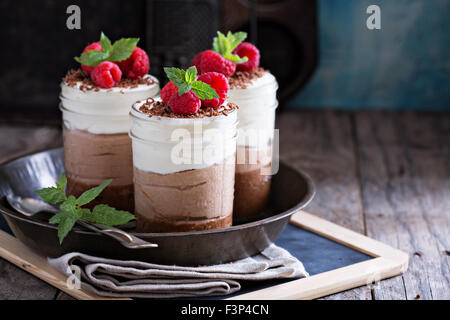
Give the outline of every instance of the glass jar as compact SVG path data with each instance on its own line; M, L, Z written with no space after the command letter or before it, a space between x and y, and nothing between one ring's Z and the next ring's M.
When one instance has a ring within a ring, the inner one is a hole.
M274 76L265 71L265 74L244 88L235 88L230 90L228 96L230 101L239 105L238 116L239 121L238 130L234 208L233 214L235 221L239 223L254 220L263 215L268 204L271 184L271 172L273 153L272 147L275 127L275 114L278 103L276 96L278 85Z
M134 208L133 175L131 140L128 135L131 123L129 116L131 105L138 99L147 98L149 94L154 95L159 93L159 85L157 81L154 85L141 86L133 89L121 88L86 90L64 84L61 85L60 108L62 112L63 124L64 164L68 181L66 190L68 194L79 196L85 191L97 186L107 180L112 178L112 183L88 206L92 207L101 203L109 205L117 209L133 212Z
M199 118L174 118L162 116L150 116L140 110L140 104L136 104L131 110L132 124L130 135L132 140L135 198L135 213L137 220L137 230L143 232L174 232L223 228L232 225L233 197L234 193L237 111L232 111L226 116L222 115Z

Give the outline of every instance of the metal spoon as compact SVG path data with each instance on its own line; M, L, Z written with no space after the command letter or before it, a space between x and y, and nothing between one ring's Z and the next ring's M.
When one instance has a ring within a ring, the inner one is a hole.
M132 249L154 248L159 246L156 244L150 243L124 231L120 229L100 224L95 224L85 220L79 219L77 223L93 231L104 234L113 238L120 242L123 246ZM23 198L19 196L10 195L6 196L8 202L13 208L24 216L31 217L40 212L60 213L60 211L56 208L38 199L32 198Z

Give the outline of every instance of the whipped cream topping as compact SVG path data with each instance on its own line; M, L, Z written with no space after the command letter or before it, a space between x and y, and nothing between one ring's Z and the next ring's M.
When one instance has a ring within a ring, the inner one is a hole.
M238 146L246 146L260 148L266 148L272 141L275 122L275 110L278 106L278 102L276 98L276 92L278 88L278 84L275 78L271 73L266 71L262 77L253 79L251 84L247 85L246 89L240 88L230 89L228 93L228 100L239 106L238 115L239 122L238 129Z
M136 168L143 171L161 174L169 174L187 170L202 169L225 161L234 161L236 149L236 138L237 110L233 111L226 115L198 118L173 118L157 116L149 116L138 109L145 104L145 101L139 101L133 105L131 112L132 120L130 135L132 139L133 163ZM158 96L154 101L162 101Z
M158 95L160 90L159 82L155 77L148 75L144 77L153 78L154 82L152 85L142 84L132 88L125 88L115 87L107 89L100 88L97 90L80 90L81 81L74 86L70 86L65 83L61 83L61 103L60 107L63 112L63 119L65 126L69 129L75 129L87 131L96 134L107 134L126 133L129 131L131 123L129 114L132 104L139 100Z

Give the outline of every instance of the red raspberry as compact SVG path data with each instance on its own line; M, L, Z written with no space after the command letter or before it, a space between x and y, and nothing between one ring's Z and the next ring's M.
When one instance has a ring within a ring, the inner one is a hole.
M242 42L233 50L233 54L237 54L239 57L243 58L244 56L248 57L248 61L243 63L237 64L236 69L238 71L246 71L250 72L255 70L258 68L260 60L260 54L258 49L252 44L248 42Z
M109 61L105 61L97 65L91 73L91 78L94 83L103 88L110 88L114 86L118 82L121 80L122 73L119 67L114 63Z
M175 85L174 85L172 81L170 81L164 86L160 93L160 96L163 101L168 104L170 99L173 95L178 95L178 87Z
M95 42L91 44L87 46L86 46L82 53L83 53L89 50L97 50L102 51L101 44L100 42ZM85 65L81 65L82 69L90 75L92 71L95 67Z
M201 52L197 54L193 59L191 63L191 66L196 66L198 74L202 74L201 73L200 65L203 53L204 52Z
M236 68L236 64L231 61L226 59L219 54L211 50L207 50L203 52L201 57L200 68L202 73L211 72L218 72L223 74L227 77L231 76L235 72Z
M190 91L180 96L177 94L172 96L169 101L169 106L174 113L183 114L193 114L197 112L201 106L201 100L196 96L194 92Z
M209 107L216 108L222 105L226 98L228 93L229 87L227 79L223 74L215 72L209 72L205 73L198 77L198 81L200 81L209 84L216 92L219 96L219 98L201 100L202 104L202 107Z
M122 72L127 78L134 79L141 77L147 74L149 70L150 66L149 58L147 54L142 48L136 47L128 59L117 62L117 64L120 68Z

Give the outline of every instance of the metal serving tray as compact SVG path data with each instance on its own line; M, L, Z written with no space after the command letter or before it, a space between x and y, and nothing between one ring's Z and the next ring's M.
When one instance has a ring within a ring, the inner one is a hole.
M109 258L138 260L164 264L189 265L189 266L208 265L232 261L257 254L276 240L283 231L291 215L305 207L314 197L314 186L312 180L304 173L294 169L281 162L279 172L273 177L270 198L270 206L262 219L218 230L172 233L133 233L150 242L158 244L158 248L142 249L128 249L106 236L79 228L72 230L60 246L58 240L56 227L47 223L48 216L40 216L29 218L22 216L7 205L5 196L10 193L25 197L37 197L33 190L53 185L64 170L62 147L25 156L0 165L0 212L17 238L26 245L41 254L52 257L75 251Z

